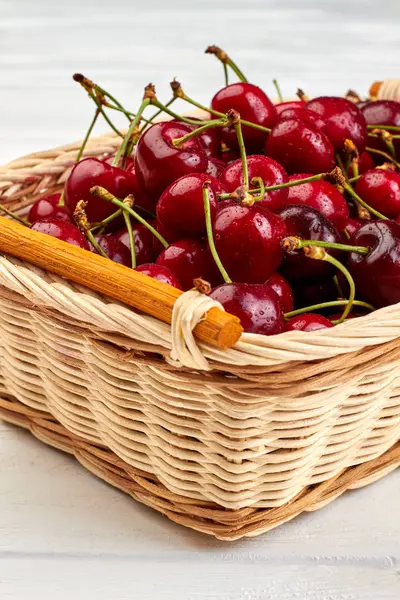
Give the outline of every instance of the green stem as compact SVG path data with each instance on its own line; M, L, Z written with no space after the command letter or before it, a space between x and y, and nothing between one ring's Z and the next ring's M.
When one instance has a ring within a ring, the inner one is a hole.
M164 112L169 115L173 118L179 121L192 125L198 126L199 122L198 120L194 120L183 116L176 113L168 108L167 106L162 104L158 99L154 98L151 100L151 104L159 108L159 112ZM225 116L222 112L217 116Z
M90 93L89 91L89 96L94 102L98 108L102 115L105 120L110 127L119 137L123 138L124 136L112 122L109 118L100 102L92 91Z
M336 153L335 157L337 163L340 168L345 179L348 180L348 175L347 170L344 165L343 161L339 153Z
M226 284L227 283L232 283L232 280L230 278L221 261L214 243L213 232L212 228L211 215L208 187L206 183L203 188L203 197L205 220L206 224L207 238L210 250L214 260Z
M120 208L102 221L94 224L92 225L91 230L93 232L104 227L109 223L122 214L122 210Z
M288 236L282 240L282 246L285 251L292 251L302 249L307 247L311 247L331 249L335 249L348 252L356 252L365 255L370 252L370 248L363 246L357 246L338 243L331 242L327 242L320 240L307 240L294 236Z
M247 79L243 73L232 59L228 55L225 51L218 47L214 45L207 47L205 52L208 54L212 54L218 58L222 62L225 67L229 66L241 81L247 83Z
M348 183L350 184L354 183L360 179L361 177L361 175L358 175L353 177L349 179L348 178Z
M264 180L260 177L253 177L251 181L251 184L257 186L258 184L259 194L255 195L254 198L255 201L260 201L264 199L265 191L265 185ZM250 190L253 192L256 190Z
M182 147L184 143L191 139L200 135L205 131L211 128L222 126L227 126L227 118L220 119L207 121L205 125L200 126L180 138L176 138L172 140L172 144L176 147Z
M377 129L381 129L391 131L395 131L400 132L400 126L388 125L367 125L367 129L372 129L370 130Z
M130 246L131 254L132 269L136 269L136 259L135 242L132 225L130 218L130 216L126 213L128 212L123 211L123 214L125 222L128 232Z
M341 317L338 321L338 324L342 323L346 318L351 311L355 298L355 286L354 281L350 273L346 267L339 261L324 251L323 261L328 262L340 270L345 277L349 285L349 296L348 300Z
M101 247L97 241L96 240L91 230L89 229L84 232L84 233L89 242L91 243L97 252L97 253L106 258L109 259L109 257Z
M226 63L223 63L224 74L225 86L228 86L229 84L229 80L228 69Z
M276 90L279 102L281 103L284 101L279 84L277 80L278 79L273 79L273 84Z
M129 206L119 199L114 196L104 188L100 186L96 186L90 189L91 194L98 196L104 200L112 203L119 208L128 213L140 223L146 227L159 241L162 244L164 248L168 248L168 243L158 231L153 227L148 222Z
M257 199L262 199L265 193L287 188L294 187L298 185L309 183L316 181L323 180L327 177L327 173L321 173L309 177L280 184L269 186L260 186L259 188L247 190L251 194L255 194L261 198ZM234 192L232 193L218 194L218 198L221 200L233 198ZM260 178L253 178L252 182L259 179ZM262 191L263 193L261 197L261 195Z
M19 216L12 212L8 209L2 204L0 204L0 211L6 214L18 222L27 227L31 227L31 223L28 221Z
M108 103L106 104L107 108L108 108L115 111L120 112L126 115L130 122L131 122L132 119L136 117L136 113L131 112L119 106L115 106ZM150 124L152 124L152 120L142 117L142 121L143 120L145 124L144 126L146 126Z
M347 298L344 300L339 300L326 302L313 305L292 311L284 314L284 318L288 319L301 314L338 306L345 306L348 302ZM374 307L368 303L362 301L354 300L353 302L353 306L358 306L363 307L371 311L375 311Z
M369 213L373 215L379 219L383 219L385 220L389 219L386 216L374 209L365 202L354 190L347 182L343 187L352 197L356 202L358 204L364 207Z
M87 143L92 132L99 115L101 112L98 106L95 112L95 114L91 122L84 139L79 150L76 160L78 163L82 156Z
M400 168L400 163L395 160L394 158L387 153L381 150L370 147L366 147L365 150L370 153L374 153L380 155L384 157L390 162L391 162L398 168Z
M141 114L150 103L150 98L145 97L143 100L135 117L132 121L126 134L121 145L116 154L113 161L112 166L118 165L121 156L125 156L126 151L132 135L141 118Z
M234 125L239 147L242 164L243 178L243 183L245 188L247 192L249 188L249 179L247 159L245 146L243 138L241 123L240 117Z

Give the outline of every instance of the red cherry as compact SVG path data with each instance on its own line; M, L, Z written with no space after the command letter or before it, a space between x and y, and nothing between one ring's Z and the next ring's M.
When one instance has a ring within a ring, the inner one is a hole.
M56 193L46 196L44 196L37 200L31 207L29 212L28 219L31 223L45 219L57 219L71 221L70 216L64 206L58 206L60 200L61 194Z
M370 154L366 150L360 154L358 161L358 174L360 175L369 170L374 168L375 164L373 159ZM352 163L348 170L348 175L350 178L355 176L355 175Z
M317 113L326 123L326 134L332 143L336 151L342 151L344 148L345 140L350 139L355 145L360 153L365 149L367 134L366 122L362 112L354 103L344 98L338 97L322 96L309 101L306 106L309 110Z
M361 110L362 113L368 125L383 125L400 126L400 102L387 100L378 100L365 103Z
M135 209L141 214L143 212L139 209L144 209L145 213L154 213L154 204L150 201L145 193L139 186L136 175L135 166L135 162L134 157L128 155L125 159L123 170L131 174L130 183L132 186L133 192L131 192L134 197L135 201ZM105 162L111 165L114 159L115 155L111 155L105 159ZM143 216L147 218L149 214L144 214ZM122 164L122 157L118 163Z
M286 172L282 166L274 160L268 157L260 155L251 155L247 159L249 178L250 183L254 177L261 177L265 186L279 185L288 181ZM219 180L223 192L229 193L233 192L240 186L244 185L242 163L240 158L227 166L220 176ZM288 190L284 188L282 189L265 193L263 200L257 201L257 205L273 211L285 204L288 194Z
M89 244L83 235L72 223L65 220L55 219L46 219L48 220L36 221L31 227L31 229L38 232L49 235L73 245L80 247L86 250L90 250Z
M339 229L343 229L346 222L349 217L349 209L345 200L336 187L327 181L320 180L299 185L289 188L288 192L287 204L304 204L312 207L320 211L325 217L333 222ZM290 176L288 180L293 181L312 176L309 174L296 174Z
M318 240L326 242L341 243L342 241L341 235L334 225L317 210L311 207L304 205L296 205L292 204L278 210L277 213L285 223L288 236L296 236L308 240ZM285 253L279 270L290 282L294 281L303 283L310 282L318 282L333 276L335 269L330 263L323 261L310 258L306 256L302 250ZM342 251L328 249L327 252L336 258L341 258Z
M198 136L197 140L199 140L204 151L208 157L220 158L221 154L221 143L215 128L211 128L206 130ZM200 126L204 124L203 120L195 117L191 117L191 121L192 120L198 121ZM193 125L188 126L194 131L197 127Z
M291 101L281 102L275 105L275 108L278 115L278 117L285 111L293 108L295 109L300 108L304 108L306 103L300 100L296 100L298 101Z
M325 121L319 117L316 113L304 107L304 103L300 103L303 105L301 107L297 107L289 108L283 111L279 115L279 122L294 119L299 119L312 126L317 130L325 133L326 125Z
M276 109L266 94L258 87L252 84L240 82L226 86L216 93L211 102L211 108L222 113L226 113L230 109L234 109L239 112L242 119L265 127L270 128L274 125L277 119ZM243 137L246 149L248 153L254 153L263 149L267 137L267 133L247 126L242 126ZM225 144L231 149L238 149L238 143L236 133L233 127L218 127L217 134Z
M298 119L292 119L290 120L278 122L272 130L268 138L266 146L266 153L282 164L289 174L301 172L308 172L315 174L332 170L335 164L334 151L333 146L325 134L319 131L314 127Z
M203 237L206 233L206 226L204 210L203 189L205 182L213 183L211 176L199 173L185 175L172 183L163 192L157 204L157 220L169 230L176 232L181 239L187 237ZM217 198L214 186L208 186L211 214L214 215L217 204Z
M292 311L294 306L293 301L293 293L291 287L285 278L278 273L274 273L265 283L270 286L277 294L278 296L284 313Z
M226 311L238 317L240 320L245 332L267 335L274 335L282 332L285 325L279 298L275 291L268 284L258 284L232 283L230 284L224 284L216 288L211 292L210 297L222 304Z
M351 236L362 226L366 224L366 220L356 219L358 218L349 217L346 221L343 228L347 233L350 237Z
M113 204L91 194L90 189L95 186L99 186L103 187L116 197L122 199L130 194L137 195L137 183L135 175L127 171L111 166L103 161L95 158L87 158L77 163L74 167L65 184L64 197L65 206L71 216L72 215L79 200L87 201L86 212L88 218L90 222L99 222L109 216L117 210Z
M289 331L296 330L309 332L334 326L327 318L318 314L310 313L305 313L300 315L293 317L286 323L285 327L285 331Z
M285 227L280 217L256 204L250 207L241 205L229 200L218 204L213 226L215 245L222 263L229 275L235 282L248 283L263 283L278 269L282 256L282 251L280 243L286 232Z
M130 156L126 156L124 162L122 156L119 161L118 167L123 169L124 170L135 173L134 162L134 157ZM102 160L108 164L112 165L113 162L115 157L115 154L111 154ZM122 168L122 164L123 162L124 166Z
M131 254L127 247L122 243L118 237L113 234L97 235L95 238L99 245L111 260L115 262L123 265L128 267L132 266Z
M349 244L365 246L370 247L370 252L366 255L354 252L350 253L348 260L348 267L353 277L356 287L358 298L368 301L376 308L382 307L398 303L400 299L400 224L394 221L387 220L369 221L357 230L349 240Z
M136 264L139 265L146 263L152 262L156 255L154 249L154 240L157 239L144 225L132 223L132 229L133 233L136 258ZM125 227L114 234L114 238L121 242L129 252L130 257L130 243L129 234L127 228ZM154 221L150 224L154 225ZM131 258L129 263L131 265ZM160 245L162 249L161 243Z
M143 264L135 268L135 270L155 279L163 283L165 283L174 287L181 290L182 287L175 274L171 270L164 266L151 263Z
M206 173L211 176L217 179L226 167L226 163L221 159L213 157L209 157L208 160L207 170Z
M185 142L182 147L176 147L172 144L172 140L182 137L191 131L191 127L183 123L171 122L161 122L153 125L143 132L136 147L135 166L138 183L155 205L162 193L170 183L186 174L195 173L205 173L208 165L207 157L200 142L196 137Z
M394 219L400 212L400 175L394 171L378 169L373 169L363 174L356 184L355 189L357 193L366 203L386 216Z
M220 282L221 278L217 269L211 258L207 252L205 246L201 242L196 240L187 239L173 243L167 248L163 250L156 260L156 264L164 266L171 270L176 276L180 282L184 290L192 289L194 279L200 277L214 285Z
M155 228L160 234L167 242L169 244L179 241L180 237L176 232L168 229L161 223L156 219L153 224ZM153 242L154 256L158 256L164 249L164 247L157 238L153 235Z

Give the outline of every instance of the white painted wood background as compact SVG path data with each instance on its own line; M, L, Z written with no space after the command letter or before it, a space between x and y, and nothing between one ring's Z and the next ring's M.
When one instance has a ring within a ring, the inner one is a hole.
M47 448L24 432L0 423L0 600L29 600L301 600L387 600L400 598L400 471L363 490L349 493L323 510L300 518L263 537L226 545L177 526L95 479L68 457ZM107 86L125 103L134 109L140 98L144 84L156 82L160 98L169 99L168 81L176 75L189 93L206 103L222 81L221 68L213 58L202 54L206 45L216 43L230 51L250 78L272 91L271 78L278 77L286 95L291 95L299 85L311 94L344 92L350 86L364 93L375 78L399 76L400 0L197 0L0 0L0 162L5 162L21 154L81 138L93 111L82 90L70 78L78 70Z

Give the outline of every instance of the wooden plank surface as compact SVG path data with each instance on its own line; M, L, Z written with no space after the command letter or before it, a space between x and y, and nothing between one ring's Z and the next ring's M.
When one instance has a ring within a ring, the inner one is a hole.
M16 600L241 600L294 599L327 600L382 600L400 598L400 471L367 488L347 494L323 510L304 516L260 538L225 544L178 527L94 478L68 457L46 447L23 432L0 423L0 598ZM262 0L198 1L129 0L0 0L0 162L5 162L23 154L81 138L93 114L89 101L70 77L77 70L102 83L133 110L139 101L145 83L156 82L159 97L169 99L168 81L176 75L190 94L205 103L222 83L222 70L213 58L202 53L207 44L216 43L229 50L246 73L272 93L271 78L278 77L286 96L291 96L299 85L311 95L322 93L342 93L350 86L365 94L373 79L398 76L400 2L396 0ZM101 123L97 131L106 131Z

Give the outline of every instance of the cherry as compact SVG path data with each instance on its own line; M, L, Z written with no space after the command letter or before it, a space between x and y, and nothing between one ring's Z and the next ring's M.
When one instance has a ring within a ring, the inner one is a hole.
M148 229L144 225L132 223L132 229L134 240L136 260L136 264L139 265L152 262L155 257L154 243L155 239L159 244L162 250L162 245ZM125 227L114 234L114 238L123 244L128 251L130 257L130 240L127 228ZM154 222L150 223L154 226Z
M245 332L267 335L274 335L282 332L285 325L280 302L277 293L267 284L226 283L216 288L211 292L210 297L222 304L226 311L238 317L240 320Z
M213 157L209 157L208 159L208 163L206 173L217 179L226 167L226 162L221 159Z
M350 139L355 145L359 152L363 151L366 145L367 135L366 121L364 116L360 109L352 102L344 98L338 97L323 96L311 100L306 104L306 108L318 114L326 122L326 133L337 152L343 151L346 139Z
M369 222L357 230L349 240L349 244L362 245L369 247L371 251L365 255L354 252L350 253L348 261L348 267L354 279L358 297L369 302L376 308L394 304L400 301L400 224L394 221L385 220L378 220Z
M361 110L368 125L381 125L400 126L400 102L387 100L378 100L365 103Z
M296 282L296 284L292 286L294 297L294 308L298 309L313 305L336 300L338 296L338 292L334 283L333 279L329 279L322 282L316 283L308 283Z
M221 145L220 140L217 134L216 129L211 128L206 130L198 136L197 140L199 140L204 151L208 157L221 158ZM204 124L203 120L195 117L190 117L192 121L198 121L200 126ZM188 125L193 130L197 128L195 125Z
M349 211L347 203L336 187L327 181L321 180L302 184L289 188L288 192L287 204L304 204L312 207L320 211L326 218L331 220L339 229L343 229L345 223L349 217ZM293 181L312 176L309 174L296 174L290 176L288 180Z
M291 109L304 108L306 103L300 100L293 100L295 101L291 101L281 102L275 105L275 108L279 117L282 113L283 112L289 109Z
M334 326L326 317L313 313L305 313L291 318L285 325L285 331L289 331L296 330L308 332L314 331Z
M120 160L119 161L118 167L123 169L127 171L135 173L134 162L134 158L131 156L126 156L124 162L122 156ZM102 160L108 164L112 165L113 162L115 157L115 154L111 154ZM123 168L122 164L124 164Z
M299 119L293 119L285 121L280 121L273 128L268 138L266 146L266 153L283 165L287 172L290 174L301 172L308 172L314 174L331 171L335 165L334 150L331 143L325 134L319 131L314 127Z
M168 243L168 245L180 240L180 236L176 232L166 228L165 226L156 219L152 224L153 224L155 228ZM164 247L157 238L153 235L153 244L154 256L158 256L164 249Z
M257 177L262 179L265 186L278 185L287 182L288 178L286 172L282 166L274 160L268 157L260 155L252 155L247 158L247 162L250 182ZM219 179L223 192L229 193L233 192L240 186L244 185L242 162L240 158L227 166L220 176ZM257 201L257 205L273 211L285 204L288 194L288 190L284 188L270 192L265 192L263 200ZM254 186L259 187L258 183L254 182Z
M99 235L94 237L101 248L111 260L117 263L130 267L132 266L131 254L129 250L126 245L122 243L118 237L113 234L107 234L103 235Z
M266 282L277 294L279 298L284 313L292 311L294 306L293 301L293 294L292 289L286 279L278 273L274 273Z
M204 244L197 240L185 239L172 244L161 252L156 261L157 265L165 266L173 272L181 283L183 289L186 290L193 288L193 279L200 277L213 285L217 285L221 280L220 274L208 253Z
M143 264L135 268L135 270L155 279L163 283L165 283L174 287L181 290L182 286L174 273L168 268L162 265L155 264L151 263L146 263L148 264Z
M162 193L168 185L185 174L196 173L205 173L208 165L208 159L199 140L195 137L188 140L180 147L174 147L172 140L183 136L192 131L191 127L183 123L173 122L161 122L153 125L143 132L136 147L135 168L139 185L145 192L155 206Z
M301 106L297 107L288 108L279 113L279 122L294 119L299 119L312 126L319 131L324 132L326 128L326 124L324 120L319 117L316 113L304 107L304 103L301 103Z
M273 213L256 204L252 206L243 206L233 201L227 200L218 205L213 225L214 239L216 248L222 263L229 275L235 282L246 283L263 283L278 269L282 256L282 251L280 243L286 233L286 229L281 218Z
M355 188L356 193L370 206L382 213L387 217L394 218L400 213L400 175L394 171L379 169L373 169L363 174L357 182Z
M317 210L311 207L304 205L296 205L292 204L278 210L277 213L285 223L288 236L295 236L309 240L317 240L334 243L341 243L342 239L340 233L333 224ZM335 268L327 262L313 259L306 256L302 250L285 253L279 271L291 282L318 282L333 276ZM342 254L341 251L329 249L327 252L339 260Z
M216 93L211 102L211 108L222 113L226 113L230 109L234 109L239 112L242 119L270 129L275 123L277 119L276 109L266 94L258 87L252 84L244 82L240 82L228 85ZM243 137L246 149L248 153L252 153L262 150L265 144L267 133L245 125L242 128ZM231 149L239 149L236 133L233 127L221 127L216 130L222 141Z
M87 202L85 209L89 222L99 222L114 213L116 209L114 205L90 193L90 189L97 185L103 187L116 197L122 199L130 194L137 195L138 188L136 178L134 174L116 167L111 166L105 162L95 158L86 158L75 165L65 184L64 197L65 206L71 216L73 215L76 205L79 200L83 200Z
M375 164L373 158L367 151L363 151L360 155L358 159L358 174L360 175L369 170L374 168ZM350 178L355 176L354 168L351 162L348 171L348 175Z
M49 235L73 245L80 247L86 250L90 250L90 247L86 239L80 231L72 223L65 220L57 219L46 219L48 220L36 221L31 227L31 229L38 232Z
M29 212L28 219L31 223L42 220L51 219L57 219L71 221L70 215L69 214L64 206L58 206L60 200L61 194L56 193L46 196L44 196L37 200L31 207Z
M154 204L150 201L145 193L139 186L137 179L135 168L135 159L131 156L127 156L124 163L123 170L129 172L131 175L130 182L132 186L133 191L131 192L134 197L135 201L135 210L141 213L141 208L150 213L154 212ZM112 165L115 155L112 155L103 160L108 164ZM119 162L121 166L122 163L122 157ZM148 216L146 213L144 216Z
M350 237L351 236L362 226L366 224L366 220L356 219L358 218L349 217L346 221L343 228L347 233Z
M217 197L211 176L200 173L193 173L182 177L170 184L162 194L157 205L157 220L169 230L176 232L181 239L187 237L203 237L206 233L206 229L204 209L203 190L204 184L208 182L212 183L208 187L211 212L212 216L215 212L217 204Z

